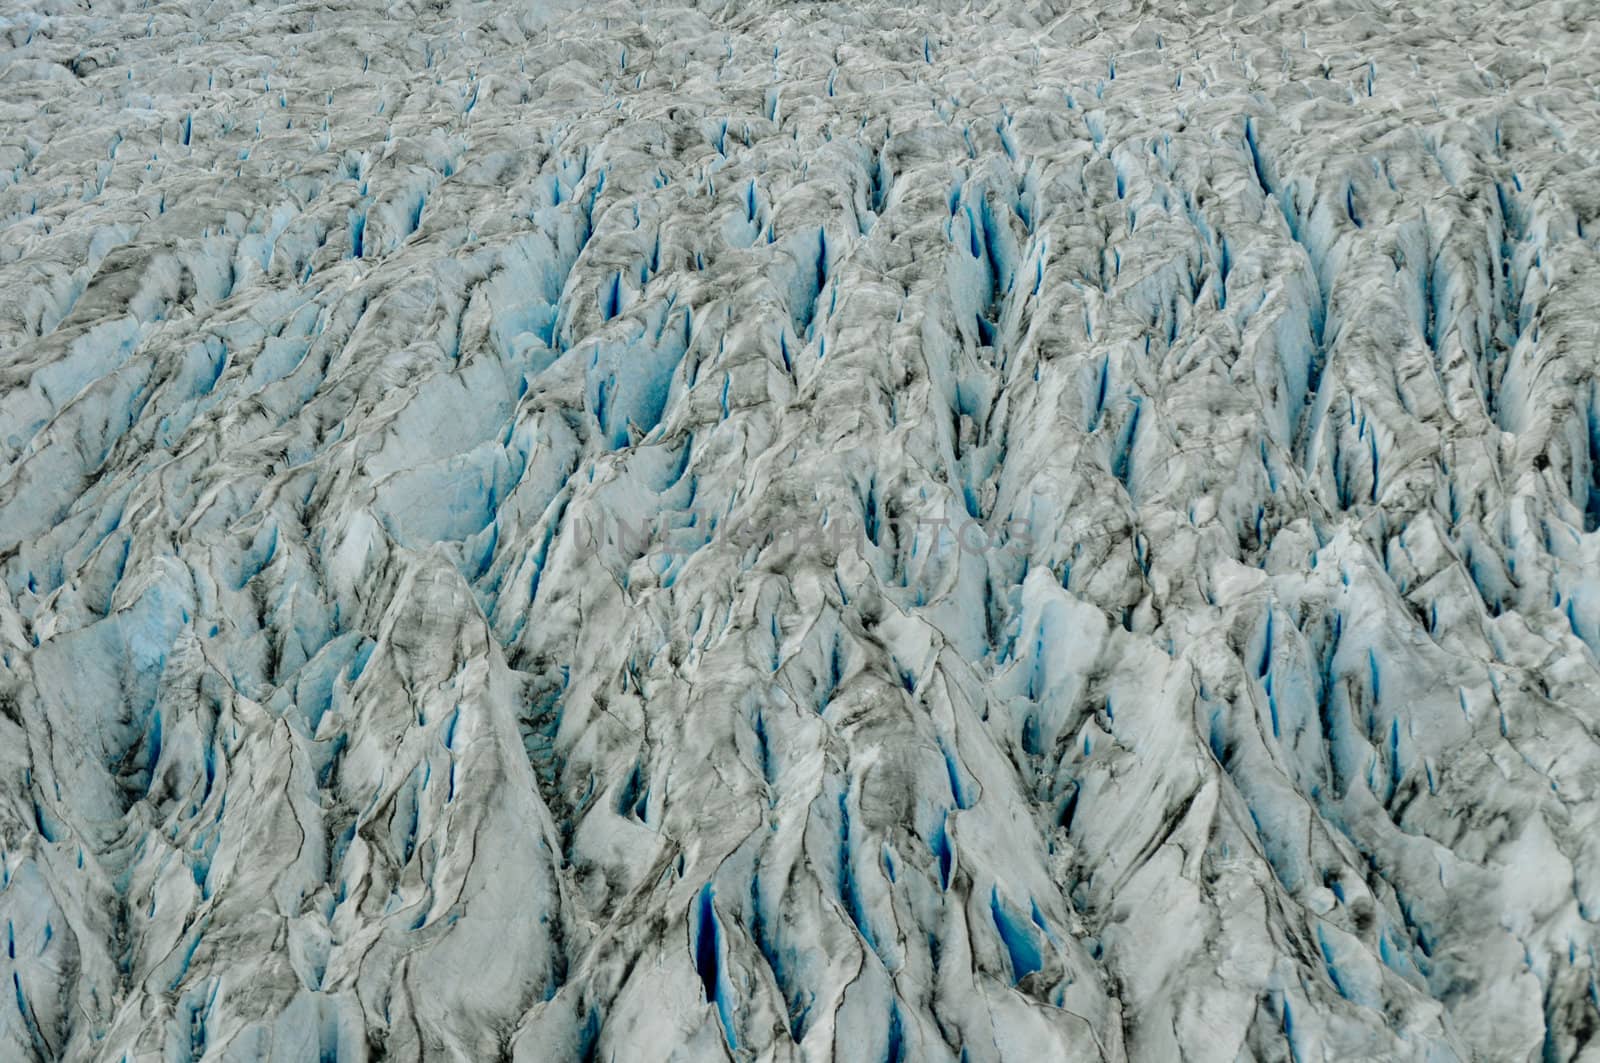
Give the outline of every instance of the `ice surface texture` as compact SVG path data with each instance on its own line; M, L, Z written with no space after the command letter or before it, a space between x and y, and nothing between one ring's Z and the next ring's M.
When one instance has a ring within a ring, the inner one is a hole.
M1588 2L1120 4L588 4L31 0L0 12L0 1059L569 1061L1560 1060L1597 1058L1600 789L1600 69Z

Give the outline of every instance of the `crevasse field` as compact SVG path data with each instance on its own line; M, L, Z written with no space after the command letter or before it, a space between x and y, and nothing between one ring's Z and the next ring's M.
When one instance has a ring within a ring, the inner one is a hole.
M1581 0L1083 3L482 2L3 0L0 31L0 1060L365 1061L1507 1061L1600 1060L1600 32Z

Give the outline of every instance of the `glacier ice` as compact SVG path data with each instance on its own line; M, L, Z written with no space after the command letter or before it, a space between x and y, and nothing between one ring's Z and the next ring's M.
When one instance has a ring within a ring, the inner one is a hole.
M150 1060L1571 1060L1600 1058L1600 314L1600 79L1586 4L1443 0L1401 9L1374 0L788 4L770 0L287 4L29 0L0 14L0 736L0 1059Z

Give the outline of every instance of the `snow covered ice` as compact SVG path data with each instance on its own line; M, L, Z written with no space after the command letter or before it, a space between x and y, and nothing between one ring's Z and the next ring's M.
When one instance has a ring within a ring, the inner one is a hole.
M0 11L0 1060L1035 1061L1600 1061L1600 63L1591 4L1574 0L902 3L624 2L9 0Z

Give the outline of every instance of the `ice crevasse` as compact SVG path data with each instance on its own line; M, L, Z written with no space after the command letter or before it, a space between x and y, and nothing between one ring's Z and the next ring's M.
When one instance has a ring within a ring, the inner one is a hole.
M1030 1061L1045 1060L1600 1060L1600 1020L1600 76L1586 4L1439 0L1398 10L1372 0L1139 3L419 2L308 4L29 0L0 11L0 624L0 1060Z

